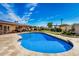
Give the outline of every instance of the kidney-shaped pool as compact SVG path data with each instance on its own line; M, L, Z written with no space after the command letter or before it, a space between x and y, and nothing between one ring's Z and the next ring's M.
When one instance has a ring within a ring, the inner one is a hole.
M64 52L69 50L73 47L72 42L71 44L68 40L68 42L63 40L50 35L44 33L36 32L31 32L33 33L28 33L20 34L22 38L20 41L21 41L21 43L22 47L23 47L30 50L38 52L47 53L57 53Z

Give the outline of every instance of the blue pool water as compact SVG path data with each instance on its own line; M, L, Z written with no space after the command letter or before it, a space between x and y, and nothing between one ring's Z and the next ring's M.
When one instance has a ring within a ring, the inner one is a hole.
M60 39L53 36L48 35L48 34L37 32L33 32L31 33L19 34L22 36L21 45L25 48L33 51L45 53L56 53L63 52L69 50L73 47L71 43L70 45L70 43Z

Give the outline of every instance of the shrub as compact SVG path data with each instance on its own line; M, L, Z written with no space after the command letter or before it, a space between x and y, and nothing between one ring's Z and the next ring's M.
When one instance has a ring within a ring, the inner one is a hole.
M67 31L63 31L62 34L70 35L74 35L76 33L74 33Z
M53 28L55 29L51 29L51 31L59 32L63 31L59 28Z

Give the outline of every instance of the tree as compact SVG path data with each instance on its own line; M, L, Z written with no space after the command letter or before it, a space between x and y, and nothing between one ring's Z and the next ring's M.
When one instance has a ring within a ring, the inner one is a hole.
M47 24L48 28L52 29L50 28L52 28L52 22L50 22Z

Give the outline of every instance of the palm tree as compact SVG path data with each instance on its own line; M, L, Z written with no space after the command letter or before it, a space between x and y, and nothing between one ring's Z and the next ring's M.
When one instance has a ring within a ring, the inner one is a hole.
M61 26L63 23L63 18L61 18Z

